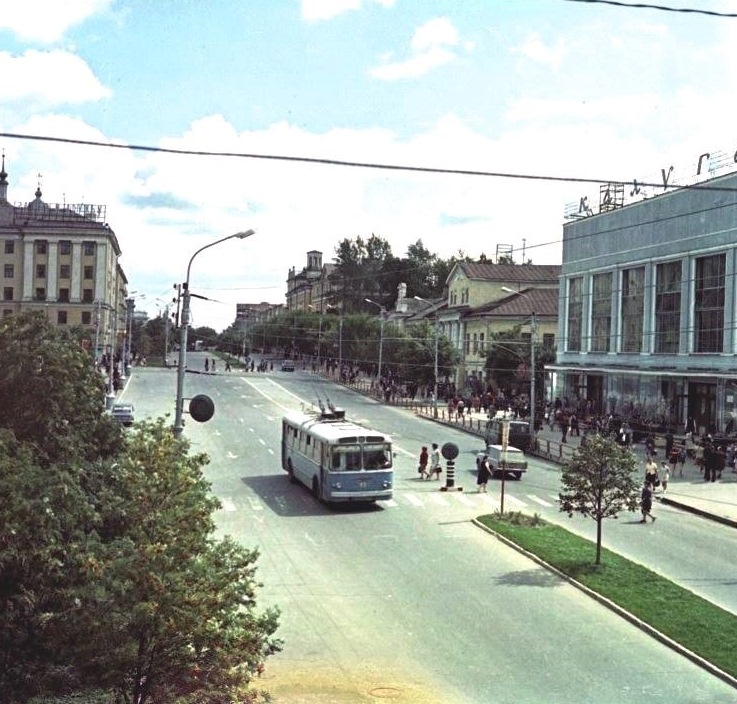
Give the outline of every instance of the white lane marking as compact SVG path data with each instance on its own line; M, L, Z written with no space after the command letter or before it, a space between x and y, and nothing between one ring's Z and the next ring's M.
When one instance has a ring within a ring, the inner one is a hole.
M554 505L549 502L534 495L528 494L526 496L532 501L544 507L550 508Z
M222 506L222 510L232 512L237 510L236 506L230 497L221 499Z
M403 495L407 501L412 505L420 507L424 506L423 501L419 497L411 493L407 493Z
M446 507L450 505L445 495L438 493L429 494L429 501L434 504Z
M249 502L251 505L252 509L258 511L263 510L263 506L259 500L255 498L251 497L248 498Z
M456 495L459 502L467 506L475 507L476 504L475 501L465 494L461 492L455 492Z
M394 499L393 498L387 500L383 502L383 505L392 508L396 508L399 506L398 502Z
M513 496L509 495L505 493L505 502L515 505L519 507L523 507L527 505L525 502Z
M227 455L228 459L236 459L239 457L230 451L228 451Z

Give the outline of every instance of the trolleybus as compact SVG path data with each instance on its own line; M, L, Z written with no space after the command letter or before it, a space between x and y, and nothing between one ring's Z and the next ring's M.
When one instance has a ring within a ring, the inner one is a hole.
M392 498L393 484L393 458L391 438L387 435L365 427L346 419L344 411L331 406L330 410L320 409L313 412L289 412L282 419L282 468L288 473L291 483L300 482L310 489L317 499L327 502L355 502L385 500Z

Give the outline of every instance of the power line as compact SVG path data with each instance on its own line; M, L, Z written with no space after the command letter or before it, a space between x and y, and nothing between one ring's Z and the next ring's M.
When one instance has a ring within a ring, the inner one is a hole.
M372 162L362 162L314 157L305 157L289 155L257 154L253 153L179 149L130 144L16 133L0 132L0 137L14 139L107 148L191 156L233 158L304 163L317 165L408 172L538 181L595 184L599 185L603 184L627 186L633 184L631 179L625 181L616 179L578 177L487 171L468 169L454 169L426 166L418 166ZM694 184L675 184L668 184L667 188L678 189L684 188L728 192L737 192L737 188L706 185L700 183ZM639 187L663 188L665 184L636 181Z
M680 8L669 6L647 3L634 3L622 2L618 0L568 0L566 1L593 4L603 4L621 8L644 9L651 9L675 13L695 14L723 18L737 18L737 13L726 13L698 8Z

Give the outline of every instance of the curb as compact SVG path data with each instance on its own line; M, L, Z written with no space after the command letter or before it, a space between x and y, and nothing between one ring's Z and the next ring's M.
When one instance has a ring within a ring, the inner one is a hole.
M697 665L736 689L737 689L737 678L725 672L707 660L694 653L602 595L592 590L520 546L508 538L496 532L476 519L472 519L472 523L505 544L570 584L591 598L595 600L664 645L690 660Z
M672 506L676 508L722 524L730 527L737 528L737 521L714 513L685 504L667 497L657 496L655 499L663 504Z

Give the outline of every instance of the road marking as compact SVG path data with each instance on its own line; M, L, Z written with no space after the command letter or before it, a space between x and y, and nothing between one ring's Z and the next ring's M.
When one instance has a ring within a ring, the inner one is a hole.
M410 493L403 494L407 501L412 505L420 507L424 506L423 501L419 497L414 494Z
M221 504L222 504L221 508L225 511L232 512L237 510L236 506L229 496L221 500Z
M553 504L545 500L540 498L535 495L532 495L528 494L527 497L528 498L534 502L538 503L540 505L548 508L553 507Z
M475 502L468 496L461 492L456 492L455 496L456 495L459 502L467 506L475 507Z
M230 451L228 451L227 455L228 459L236 459L239 457Z
M396 500L392 498L387 500L383 502L383 505L391 508L395 508L399 507L399 505Z
M429 499L431 503L442 506L446 507L450 505L445 495L438 493L429 494Z
M259 500L255 498L251 497L249 497L249 503L250 503L253 510L257 510L258 511L263 510L263 506Z

